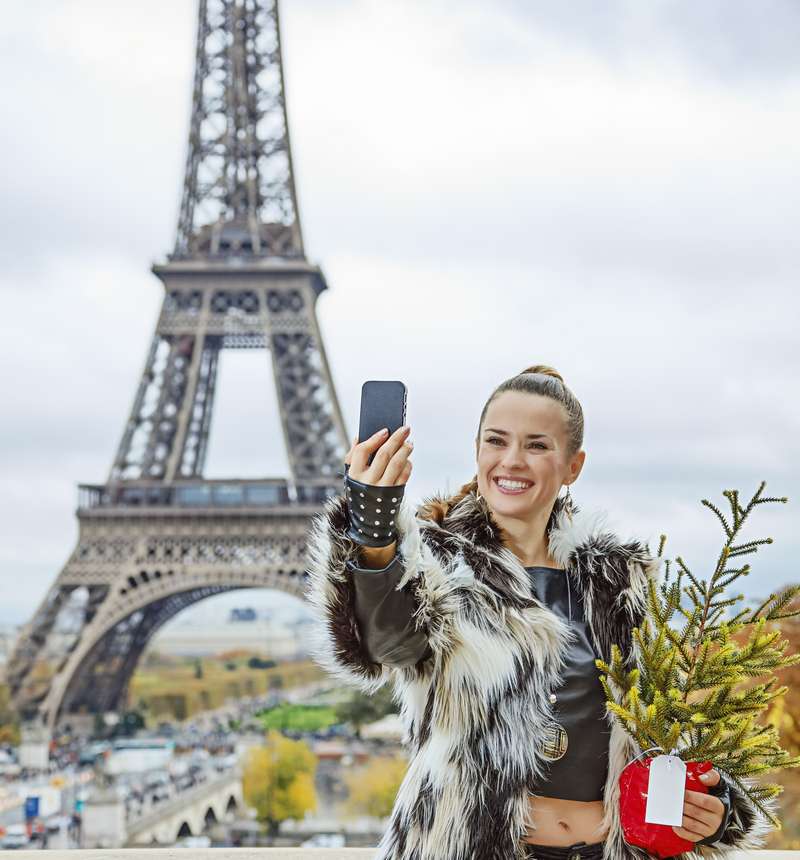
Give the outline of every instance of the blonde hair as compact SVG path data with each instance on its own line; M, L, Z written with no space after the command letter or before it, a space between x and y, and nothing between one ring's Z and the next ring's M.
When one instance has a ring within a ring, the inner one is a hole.
M584 431L583 410L577 398L565 384L561 375L552 367L545 365L534 365L501 383L492 393L486 402L481 413L475 442L479 442L481 430L490 404L501 394L508 391L516 391L546 396L560 403L564 409L567 440L567 457L570 458L582 448ZM477 492L478 478L477 474L467 483L462 485L458 491L446 499L433 498L420 506L417 513L421 518L435 521L440 524L449 511L469 494ZM562 505L559 496L555 503L546 529L548 533Z

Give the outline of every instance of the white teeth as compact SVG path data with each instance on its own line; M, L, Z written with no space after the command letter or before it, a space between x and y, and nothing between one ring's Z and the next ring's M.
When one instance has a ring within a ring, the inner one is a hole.
M523 489L531 486L531 484L522 482L510 481L499 479L497 481L498 485L508 489Z

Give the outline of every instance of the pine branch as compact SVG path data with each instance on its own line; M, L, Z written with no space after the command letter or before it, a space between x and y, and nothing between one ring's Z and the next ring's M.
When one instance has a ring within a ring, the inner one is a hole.
M657 746L669 751L675 748L686 760L708 760L733 779L774 826L781 826L764 806L764 801L782 790L779 785L745 785L741 780L773 770L800 766L800 757L793 758L782 748L776 727L757 723L771 702L786 694L787 686L777 686L774 671L800 663L800 654L785 654L789 641L780 639L780 630L767 628L766 623L800 615L800 606L791 605L800 592L800 584L771 595L754 610L734 608L745 596L726 593L732 583L751 572L750 564L732 567L730 559L753 553L773 541L771 537L744 541L740 532L756 506L770 502L787 503L787 497L762 497L766 483L762 481L753 497L743 506L735 489L722 492L731 507L727 517L712 501L700 500L720 521L726 537L709 580L695 574L681 557L664 560L662 582L648 581L644 617L632 633L636 666L629 671L616 644L612 646L610 662L596 661L610 710L642 750ZM742 690L742 684L752 677L766 680ZM731 638L748 627L749 631L745 643ZM662 557L666 536L662 534L657 557ZM681 623L674 628L670 623L674 618Z

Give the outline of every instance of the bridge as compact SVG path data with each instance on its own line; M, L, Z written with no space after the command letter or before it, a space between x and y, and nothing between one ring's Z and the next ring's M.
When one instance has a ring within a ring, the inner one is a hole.
M223 820L233 811L244 807L240 771L232 769L207 779L157 804L148 804L139 813L126 815L124 801L112 785L97 790L87 803L84 812L82 841L85 847L107 849L121 845L173 845L178 839L192 835L199 835L210 825ZM76 854L73 850L69 856L74 859Z

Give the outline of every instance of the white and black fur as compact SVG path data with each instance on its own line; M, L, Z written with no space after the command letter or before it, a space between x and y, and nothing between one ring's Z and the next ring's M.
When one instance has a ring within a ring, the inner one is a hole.
M518 557L503 545L499 529L486 503L471 492L452 508L441 524L417 516L404 496L397 514L398 548L406 571L398 586L414 589L417 627L426 630L432 654L412 667L391 667L373 662L363 648L354 614L354 589L345 561L358 562L358 545L347 537L348 517L344 495L328 498L323 512L313 519L309 536L307 597L317 620L311 650L316 661L337 678L370 694L389 681L400 710L410 762L374 860L517 860L524 857L523 843L533 782L546 772L546 762L539 753L544 728L551 718L550 690L560 682L566 646L572 634L567 623L534 596L528 575ZM558 498L549 537L549 553L583 595L586 621L597 653L610 662L612 644L618 645L629 667L637 662L632 631L644 617L648 577L658 581L660 562L639 539L622 541L606 527L605 511L587 514L575 509L571 522ZM653 855L624 843L618 812L618 777L624 766L642 751L610 712L609 770L604 792L604 823L608 827L603 860L642 860ZM720 841L677 856L682 860L729 856L736 850L759 848L772 826L734 783L730 785L734 812Z

